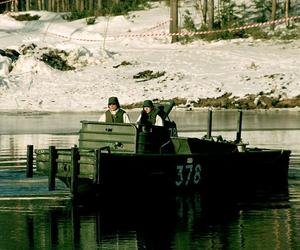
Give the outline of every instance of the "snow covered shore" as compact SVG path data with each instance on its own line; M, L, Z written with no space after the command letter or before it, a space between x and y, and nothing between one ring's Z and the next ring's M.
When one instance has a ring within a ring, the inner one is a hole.
M300 95L300 41L278 41L273 40L261 41L251 39L210 42L197 41L189 44L171 44L168 36L153 37L141 35L150 32L168 32L169 8L162 6L150 10L133 13L127 17L120 16L108 18L99 17L94 25L87 25L84 19L71 22L64 21L59 14L46 12L32 12L42 17L38 21L20 22L7 15L0 15L0 50L13 49L19 51L26 47L35 46L21 54L13 64L8 57L0 55L0 110L63 111L96 111L105 109L108 96L118 96L122 105L128 105L148 99L160 99L181 98L191 101L197 101L201 98L219 97L227 93L242 98L250 94L264 93L271 97L292 98ZM75 69L63 71L52 68L40 59L52 50L62 53L68 65ZM141 36L130 37L131 31ZM148 72L147 76L138 78L144 72Z

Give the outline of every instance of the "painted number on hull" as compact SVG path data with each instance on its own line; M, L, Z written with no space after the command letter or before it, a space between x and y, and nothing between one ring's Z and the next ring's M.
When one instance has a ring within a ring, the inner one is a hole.
M177 168L177 178L175 183L177 187L178 186L184 185L186 186L199 183L201 179L201 168L200 164L197 164L195 167L193 164L190 164L186 165L178 165Z

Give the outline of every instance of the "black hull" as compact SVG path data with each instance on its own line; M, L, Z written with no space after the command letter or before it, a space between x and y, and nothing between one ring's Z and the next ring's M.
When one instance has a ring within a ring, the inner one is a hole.
M143 155L121 155L103 154L101 157L101 163L100 168L93 178L79 177L79 182L78 191L82 194L120 193L147 192L189 192L193 190L223 192L244 192L264 188L286 187L288 178L288 168L290 151L272 150L262 150L258 151L238 152L230 154L221 154L169 155L157 155L153 154ZM64 173L58 172L57 177L61 178L68 186L72 182L70 178L66 177ZM97 183L96 177L97 173L100 176Z
M168 127L152 127L149 131L132 124L114 124L83 121L79 137L79 148L50 150L36 150L36 160L37 170L43 174L54 173L69 186L74 194L128 193L141 192L157 193L166 192L188 192L194 190L201 190L233 192L252 190L262 187L283 186L287 184L290 151L252 148L247 148L243 143L225 141L218 139L215 142L212 138L204 139L171 136Z

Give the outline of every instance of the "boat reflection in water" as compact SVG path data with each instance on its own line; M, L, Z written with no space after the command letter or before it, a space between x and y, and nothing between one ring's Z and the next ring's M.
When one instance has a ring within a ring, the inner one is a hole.
M223 248L238 249L281 249L282 245L290 249L294 249L288 239L289 235L280 233L287 228L293 229L293 223L281 219L289 214L283 210L289 207L287 190L278 190L274 193L264 191L262 193L248 197L243 197L243 202L223 193L195 193L191 194L183 193L171 197L152 195L137 195L125 197L108 196L75 204L69 201L50 201L32 200L6 201L6 207L13 207L11 203L15 202L15 209L5 212L6 216L13 216L14 220L7 224L1 236L1 245L9 249L51 249L55 248L64 249L217 249ZM274 233L264 235L264 241L258 241L256 237L266 231ZM278 213L279 208L281 213L274 220L274 214ZM3 211L0 216L0 220L3 227ZM248 209L251 202L252 210L243 209L246 205ZM250 220L255 216L258 220ZM0 208L4 209L3 202ZM264 247L267 241L267 248ZM6 237L7 233L11 237Z

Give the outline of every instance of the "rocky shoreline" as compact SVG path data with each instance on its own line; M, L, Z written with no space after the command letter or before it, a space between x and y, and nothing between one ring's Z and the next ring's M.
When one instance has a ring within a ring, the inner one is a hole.
M184 98L174 98L177 107L180 107L186 110L192 110L195 108L209 108L232 109L242 109L246 110L259 109L266 109L279 108L277 109L295 108L300 107L300 96L298 96L291 98L274 97L267 94L261 93L256 95L252 94L247 95L243 98L234 96L230 93L226 93L221 96L213 98L201 98L197 101L189 101ZM141 107L143 103L140 102L127 105L123 105L123 108L128 109L133 109ZM158 99L153 101L159 101Z

